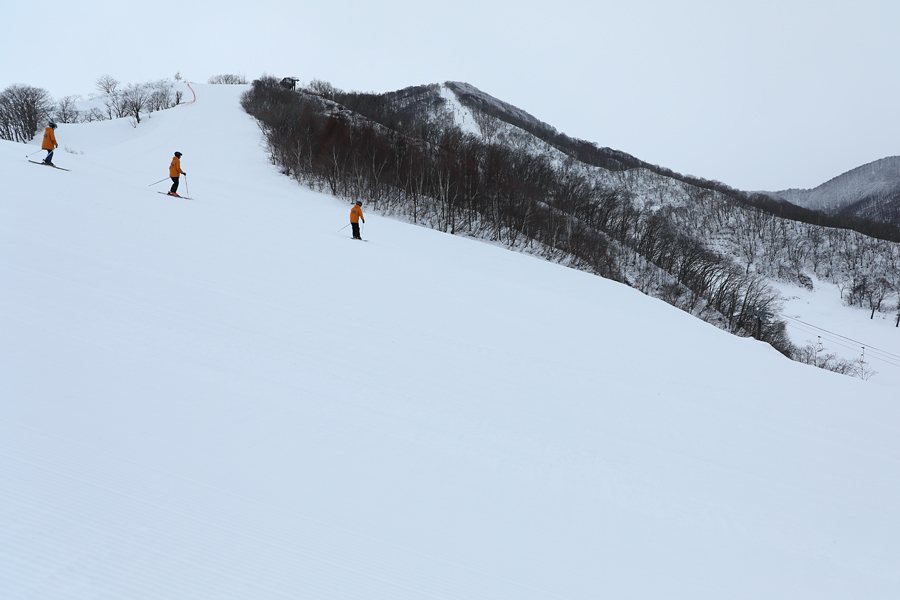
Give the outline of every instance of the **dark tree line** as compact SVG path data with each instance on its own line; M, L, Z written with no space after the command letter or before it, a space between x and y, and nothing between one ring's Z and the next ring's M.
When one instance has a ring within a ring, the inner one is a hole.
M208 80L208 84L229 84L233 85L240 84L247 84L248 82L247 78L241 74L221 74L219 75L211 76Z
M740 193L740 200L744 203L781 218L818 226L856 231L870 237L893 242L900 242L900 228L886 221L890 221L890 215L880 221L844 213L832 215L823 212L808 209L785 202L780 202L766 195Z
M496 143L465 133L440 118L439 106L410 101L422 90L412 88L385 95L343 93L320 81L299 93L284 89L274 77L257 80L242 98L243 109L257 118L266 137L272 160L283 172L310 186L352 200L365 199L373 208L448 232L493 240L579 269L631 284L741 336L755 333L757 312L773 307L777 297L760 276L748 272L700 242L681 233L665 211L642 210L624 191L605 186L584 175L575 159L556 165L547 155ZM769 321L759 331L760 337L786 354L793 352L781 322Z

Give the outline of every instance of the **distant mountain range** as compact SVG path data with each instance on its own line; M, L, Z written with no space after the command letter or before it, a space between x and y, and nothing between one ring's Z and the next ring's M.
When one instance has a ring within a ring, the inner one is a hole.
M832 215L851 216L889 223L900 226L900 155L881 159L859 167L840 175L813 189L792 189L775 192L764 192L771 198Z

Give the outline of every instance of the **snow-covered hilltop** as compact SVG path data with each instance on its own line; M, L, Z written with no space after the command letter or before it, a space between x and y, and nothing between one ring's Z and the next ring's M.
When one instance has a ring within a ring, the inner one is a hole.
M774 198L781 199L799 206L832 214L844 214L891 223L900 226L900 155L881 159L844 173L813 189L794 189L766 193Z

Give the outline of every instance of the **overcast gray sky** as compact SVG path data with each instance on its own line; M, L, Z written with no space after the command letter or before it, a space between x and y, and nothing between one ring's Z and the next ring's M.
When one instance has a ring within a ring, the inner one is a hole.
M107 73L128 84L181 75L201 84L217 73L240 73L251 79L263 74L327 80L340 89L382 92L418 84L463 80L534 115L567 134L617 149L682 173L714 179L745 190L815 186L861 164L900 153L900 80L900 0L758 0L754 2L625 0L557 0L553 2L478 0L439 2L405 0L294 2L271 0L176 0L154 4L96 0L86 4L47 0L37 4L0 0L3 28L0 38L0 89L17 82L45 88L55 97L94 92L94 80Z

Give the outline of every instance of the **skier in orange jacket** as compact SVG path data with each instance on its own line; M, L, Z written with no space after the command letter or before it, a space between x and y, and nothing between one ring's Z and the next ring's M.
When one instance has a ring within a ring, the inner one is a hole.
M362 202L358 200L351 210L350 214L350 218L352 229L352 235L353 239L361 239L359 223L360 220L365 223L362 210Z
M42 144L42 149L49 151L43 162L49 165L54 166L52 162L53 152L58 146L54 133L54 131L57 126L52 120L45 129Z
M179 152L175 152L169 169L171 178L173 183L168 195L178 196L177 191L179 185L180 175L182 174L186 176L186 172L182 172L180 165L180 158L183 154Z

